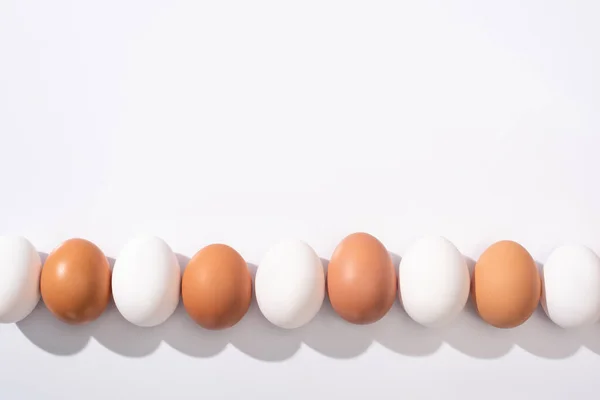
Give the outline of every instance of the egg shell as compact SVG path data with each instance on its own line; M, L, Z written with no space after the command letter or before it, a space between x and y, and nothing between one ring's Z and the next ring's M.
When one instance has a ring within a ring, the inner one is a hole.
M313 249L303 241L291 239L287 239L279 242L269 249L258 266L255 281L256 298L260 310L267 320L279 327L287 329L293 329L304 325L313 319L320 309L324 300L325 292L325 278L322 262Z
M42 269L40 281L41 296L46 306L59 320L71 324L83 324L97 319L105 309L111 297L111 270L107 259L101 250L94 244L86 239L74 238L64 242L49 254Z
M38 304L40 297L39 285L41 269L41 259L35 248L26 238L18 236L0 236L0 323L16 323L28 316Z
M453 244L444 237L436 236L428 236L420 239L410 246L403 256L399 268L399 291L400 299L407 314L414 320L420 324L429 327L438 327L448 324L462 311L468 299L470 291L470 273L465 258Z
M475 265L472 282L472 294L477 311L482 319L491 325L500 328L513 328L522 324L532 315L539 303L541 292L541 279L534 260L526 249L515 241L505 240L494 243L484 251Z
M542 280L543 284L542 303L545 312L552 321L562 328L575 328L595 324L600 318L600 258L590 249L581 245L565 245L555 249L548 258L542 269Z
M390 310L396 298L397 288L396 272L389 254L384 245L376 238L368 233L358 232L350 235L343 239L334 251L328 266L327 280L328 284L328 292L332 308L346 321L356 324L369 324L378 321Z
M140 236L128 242L123 248L116 259L112 273L112 292L115 305L124 318L133 324L142 327L152 327L160 324L169 318L175 310L179 302L181 278L180 267L176 256L169 245L163 239L153 236Z
M185 268L182 283L182 296L184 305L187 312L194 321L204 328L214 330L229 328L239 322L248 311L252 296L252 279L246 263L242 256L234 249L224 244L212 244L205 247L196 253Z

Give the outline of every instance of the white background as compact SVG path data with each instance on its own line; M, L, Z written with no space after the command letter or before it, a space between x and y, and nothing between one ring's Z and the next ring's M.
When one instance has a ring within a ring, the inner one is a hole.
M257 264L268 247L283 236L304 239L326 260L342 237L360 229L376 235L392 252L400 256L413 239L426 233L443 234L475 261L488 244L500 239L519 240L541 264L555 246L574 241L600 251L599 129L600 125L600 4L596 1L356 1L310 0L296 1L44 1L2 0L0 10L0 234L24 234L45 254L69 236L94 240L111 258L136 233L152 233L166 239L183 261L209 242L232 244L251 264ZM244 398L269 399L451 399L597 399L600 386L600 325L583 331L563 331L551 324L540 311L522 327L504 332L484 325L469 309L448 329L428 330L411 323L398 304L381 322L360 328L340 321L327 305L310 325L288 333L270 326L254 306L240 324L226 332L207 332L194 325L180 308L167 323L155 329L133 328L112 308L90 326L73 327L58 323L41 304L30 317L18 324L0 326L0 399L233 399Z

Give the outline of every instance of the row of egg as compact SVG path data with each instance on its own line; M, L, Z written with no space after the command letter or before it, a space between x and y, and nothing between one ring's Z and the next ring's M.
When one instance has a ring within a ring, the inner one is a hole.
M500 241L486 249L475 265L472 277L464 257L454 245L443 237L432 236L420 239L409 248L400 262L398 275L388 252L382 243L372 235L359 232L347 236L334 250L326 272L320 258L307 243L297 240L283 240L269 249L257 268L254 291L259 308L268 321L281 328L294 329L307 323L319 312L327 292L333 309L346 321L356 324L368 324L378 321L388 312L398 296L408 316L424 326L435 327L447 324L461 312L471 294L478 313L484 321L498 328L513 328L525 322L533 313L541 300L547 315L559 326L569 328L593 323L600 319L600 258L587 247L575 245L563 246L553 251L540 273L533 259L524 247L513 241ZM0 236L0 322L13 323L25 318L35 307L41 297L49 310L62 321L74 324L86 323L100 317L112 296L117 308L125 319L138 326L149 327L163 323L175 310L181 298L186 311L195 322L207 329L224 329L234 325L247 313L252 297L252 279L243 256L225 244L211 244L196 253L181 274L177 258L167 243L156 237L140 237L131 241L122 249L112 269L102 251L90 241L78 238L65 241L48 255L43 268L40 257L33 245L23 237Z

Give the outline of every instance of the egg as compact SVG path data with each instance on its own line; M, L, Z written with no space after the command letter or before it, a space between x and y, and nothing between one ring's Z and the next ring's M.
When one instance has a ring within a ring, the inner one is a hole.
M184 307L192 319L201 326L207 329L216 330L228 328L239 322L249 309L252 296L252 280L246 262L236 250L224 244L212 244L205 247L196 253L185 268L182 281L182 296Z
M453 244L444 237L436 236L428 236L420 239L410 246L403 256L399 266L399 296L405 310L410 317L418 323L427 327L438 327L448 324L462 311L468 299L470 291L470 273L465 258Z
M554 250L548 258L542 269L542 280L543 284L542 299L542 306L547 315L554 323L563 328L573 328L585 326L596 323L600 318L600 258L590 249L581 245L564 245Z
M533 314L539 303L541 292L541 279L534 260L527 250L522 246L514 241L504 240L495 243L485 250L475 265L472 282L472 289L473 299L478 313L482 319L491 325L500 328L514 328L524 323Z
M107 259L101 250L94 244L86 239L74 238L64 242L49 254L42 269L40 282L41 296L47 308L61 321L71 324L83 324L97 319L105 309L111 297L111 270Z
M128 242L120 252L115 262L112 273L112 293L116 307L125 319L135 325L142 327L151 327L161 324L170 317L175 310L179 302L181 278L180 268L176 256L170 247L163 239L152 236L140 236Z
M305 242L293 239L284 239L271 247L260 262L256 272L255 284L256 298L260 310L267 320L280 328L289 329L299 328L312 320L321 308L325 294L325 277L322 262L314 250Z
M334 310L346 321L356 324L369 324L378 321L390 310L396 298L397 287L396 272L389 254L384 245L376 238L368 233L358 232L345 237L334 251L328 266L327 278L329 299Z
M28 316L38 304L40 297L39 284L41 269L41 259L35 248L26 238L18 236L0 236L0 323L16 323Z

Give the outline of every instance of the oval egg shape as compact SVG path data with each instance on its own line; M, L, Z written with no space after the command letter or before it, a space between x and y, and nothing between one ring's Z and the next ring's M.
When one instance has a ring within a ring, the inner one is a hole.
M287 329L293 329L304 325L313 319L320 309L324 300L325 292L325 278L322 262L313 249L303 241L290 239L281 241L270 248L258 266L255 281L255 287L257 302L260 310L267 320L279 327Z
M445 238L438 236L432 236L419 239L403 255L399 268L399 296L405 310L410 317L418 323L427 327L439 327L448 324L462 311L468 299L470 291L470 273L465 258L455 246Z
M49 254L42 269L40 281L41 296L46 306L52 314L62 321L71 324L82 324L95 320L103 313L111 297L111 270L107 259L101 250L93 243L85 239L75 238L64 242Z
M477 312L484 321L498 328L513 328L522 324L532 315L539 303L541 292L541 278L533 258L525 248L514 241L505 240L494 243L484 251L475 265L472 282L472 293Z
M39 302L40 296L39 286L41 269L41 259L35 248L26 238L18 236L0 236L0 323L17 323L29 315Z
M204 328L214 330L229 328L239 322L248 311L252 296L252 279L246 263L240 254L232 248L224 244L213 244L205 247L196 253L185 268L182 281L182 297L184 306L187 312L194 321Z
M176 256L169 245L163 239L153 236L136 237L126 244L119 254L115 262L112 273L112 291L115 305L124 318L132 324L142 327L150 327L158 325L167 320L174 312L179 302L181 278L180 267Z
M350 235L343 239L334 251L328 266L327 281L328 293L332 307L346 321L356 324L368 324L378 321L390 310L396 298L397 285L396 274L391 257L383 244L376 238L370 234L359 232Z
M543 284L542 299L542 306L547 315L554 323L563 328L575 328L595 324L600 318L600 258L590 249L581 245L565 245L554 250L548 258L542 269L542 280Z

